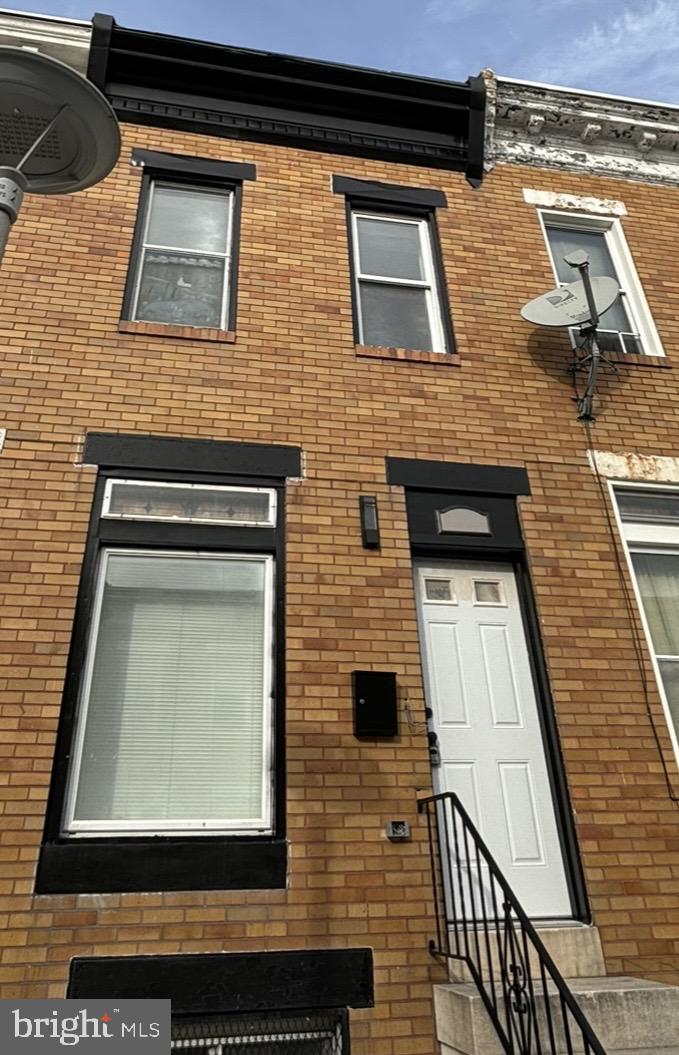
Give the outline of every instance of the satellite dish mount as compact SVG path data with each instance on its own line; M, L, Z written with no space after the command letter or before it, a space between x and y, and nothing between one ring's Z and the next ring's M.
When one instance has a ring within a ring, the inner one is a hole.
M572 369L573 373L589 368L585 393L577 398L578 412L578 420L593 421L593 400L597 384L599 369L602 363L617 374L618 370L617 366L607 358L600 348L597 339L597 331L600 315L596 302L589 272L589 258L583 250L577 250L563 259L570 266L577 269L580 275L590 315L589 322L581 326L580 334L583 339L576 349L576 361Z
M586 389L582 396L577 396L578 420L593 421L593 402L601 363L617 373L617 368L600 349L597 338L597 330L601 315L610 308L620 295L620 289L616 280L606 276L589 277L589 256L582 250L576 250L564 259L567 264L579 272L580 280L565 284L532 300L521 309L521 315L525 320L540 326L553 327L578 327L582 341L576 346L576 360L572 369L573 375L580 370L588 370Z

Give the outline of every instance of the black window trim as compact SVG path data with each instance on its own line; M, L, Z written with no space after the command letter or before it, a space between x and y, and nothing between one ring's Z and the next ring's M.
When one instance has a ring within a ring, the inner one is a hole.
M278 514L276 528L244 528L152 522L107 520L100 517L106 481L121 476L120 468L101 468L95 488L73 628L41 851L36 880L36 893L105 893L133 891L200 889L285 889L287 862L285 799L285 550L285 487L280 477L271 477L124 468L125 478L194 483L270 487L277 491ZM273 835L123 835L65 835L61 826L69 773L70 749L74 732L100 553L103 546L117 546L213 550L236 552L271 552L275 560L274 603L274 698Z
M354 343L360 345L360 330L357 299L357 279L356 275L352 217L355 212L364 211L427 221L433 264L436 297L445 351L431 355L445 357L457 352L445 272L436 216L436 208L447 207L446 195L441 191L425 188L414 188L350 179L345 177L333 176L333 193L344 194L350 279Z
M134 230L121 309L121 319L132 322L139 321L133 318L134 295L139 271L151 187L154 182L165 181L178 186L201 186L233 193L231 243L231 257L228 276L229 298L226 323L226 332L234 332L236 328L239 260L240 248L243 181L256 179L255 165L243 163L232 163L135 149L132 154L132 164L142 167L143 171ZM153 325L174 325L157 321Z

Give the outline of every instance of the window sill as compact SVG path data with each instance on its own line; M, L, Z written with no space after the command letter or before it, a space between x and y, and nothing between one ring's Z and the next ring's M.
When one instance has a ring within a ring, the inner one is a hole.
M170 337L186 340L195 340L224 343L236 343L236 332L215 328L183 326L158 322L150 322L126 320L119 320L118 331L122 333L133 333L154 336Z
M617 364L651 367L670 368L672 365L668 358L664 356L636 354L627 354L620 352L610 352L606 354L610 362Z
M36 894L149 892L154 891L285 889L287 869L287 842L281 839L205 837L183 838L144 837L135 839L75 840L42 844L35 889Z
M454 353L438 353L426 351L418 351L409 349L374 346L368 346L357 344L355 348L355 354L357 358L376 358L389 360L435 364L442 366L461 366L460 354Z

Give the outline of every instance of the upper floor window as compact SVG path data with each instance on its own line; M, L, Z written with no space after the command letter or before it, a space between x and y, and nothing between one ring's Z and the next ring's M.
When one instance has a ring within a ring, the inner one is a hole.
M143 168L141 195L122 314L127 321L230 331L235 330L236 274L243 181L256 179L256 166L246 163L221 161L134 149L132 163Z
M234 192L154 179L150 183L141 241L134 264L135 274L131 319L228 330L229 297L233 224Z
M622 290L619 299L601 316L598 331L599 345L603 351L630 354L665 355L629 251L619 220L565 213L542 213L542 221L555 275L560 285L576 281L579 277L577 270L566 263L564 258L576 250L584 250L589 256L591 275L612 277Z
M423 351L446 352L446 345L432 247L430 220L424 218L352 210L352 224L356 309L359 342L364 345L404 348Z

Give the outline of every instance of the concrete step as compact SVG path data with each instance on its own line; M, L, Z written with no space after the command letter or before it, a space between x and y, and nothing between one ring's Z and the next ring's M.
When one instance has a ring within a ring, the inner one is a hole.
M536 924L537 931L563 977L568 978L584 977L588 978L605 976L605 967L598 927L583 925L544 925ZM471 977L464 962L459 960L449 960L449 978L451 982L471 982ZM490 958L493 978L498 978L500 963L497 932L492 930L489 937L491 952ZM478 932L484 980L489 978L487 951L483 933ZM467 931L467 937L474 952L476 948L474 931ZM529 956L534 973L537 967L537 959L531 952ZM464 938L461 934L461 948L465 949ZM455 942L453 933L450 941ZM502 935L500 931L500 948Z
M603 1046L609 1054L641 1055L659 1049L662 1055L671 1055L679 1039L679 987L627 977L596 977L569 980L569 987ZM437 1035L441 1044L452 1050L452 1055L502 1055L502 1049L489 1016L473 982L434 986ZM565 1054L568 1050L563 1031L555 1028L561 1017L558 1007L558 997L551 987L549 997L557 1043L557 1052ZM548 1037L544 995L540 986L536 987L537 1019L542 1036ZM579 1055L583 1047L573 1042L573 1051Z

